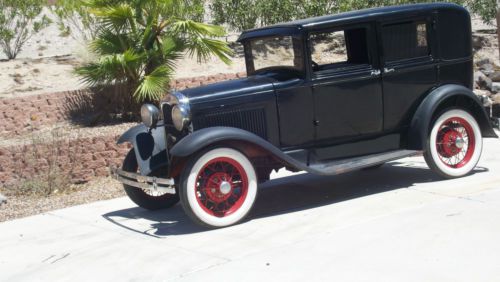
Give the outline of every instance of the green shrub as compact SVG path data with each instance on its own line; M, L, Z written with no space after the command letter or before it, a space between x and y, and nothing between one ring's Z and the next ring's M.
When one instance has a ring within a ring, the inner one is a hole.
M42 29L49 25L50 21L46 15L42 15L44 5L47 3L43 0L0 0L0 45L4 53L8 59L14 59L22 49L22 48L25 43L32 35L37 33Z
M416 3L436 2L432 0L337 0L282 0L270 1L248 0L214 0L211 6L212 16L215 24L225 24L235 30L240 31L257 27L298 19L310 17L326 15L336 13L375 7ZM490 21L495 18L497 6L496 0L446 0L443 2L451 2L467 6L475 13L479 14L484 21Z

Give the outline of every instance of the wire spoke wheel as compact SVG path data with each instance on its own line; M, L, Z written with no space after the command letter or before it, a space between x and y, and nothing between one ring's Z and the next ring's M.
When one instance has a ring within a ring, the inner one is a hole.
M184 169L181 178L180 196L183 207L189 217L195 222L206 227L225 227L236 223L242 220L250 211L256 198L257 192L257 178L255 170L248 158L239 151L229 148L218 148L202 152L193 156Z
M196 189L198 202L203 207L206 212L219 217L227 216L232 213L240 207L244 201L248 191L248 179L246 174L241 165L232 159L223 157L212 160L203 167L197 177Z
M474 133L472 127L465 119L458 117L454 117L448 119L441 124L438 130L436 141L436 147L440 160L446 165L453 168L457 168L462 167L470 161L473 154L474 153L475 141Z
M445 178L452 178L464 176L474 169L478 162L482 151L482 137L480 128L477 122L473 116L467 112L461 109L447 109L434 121L424 153L425 159L430 168Z

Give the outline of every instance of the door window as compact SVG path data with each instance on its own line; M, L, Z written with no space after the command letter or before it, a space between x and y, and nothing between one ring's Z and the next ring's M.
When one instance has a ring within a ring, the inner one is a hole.
M338 69L369 64L369 59L367 43L367 35L366 28L356 28L354 29L350 29L338 31L322 32L312 33L310 36L310 42L311 56L313 67L313 71L333 70Z
M407 22L387 25L383 26L383 42L385 61L389 62L430 56L430 51L428 37L427 26L426 22L421 21L419 22Z

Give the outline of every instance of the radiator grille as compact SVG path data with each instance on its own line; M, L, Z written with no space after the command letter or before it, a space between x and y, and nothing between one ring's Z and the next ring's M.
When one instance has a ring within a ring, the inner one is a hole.
M213 112L203 114L195 117L193 123L195 130L215 126L223 126L239 128L253 133L265 139L267 138L267 130L265 117L265 113L263 109L251 109L249 110L236 110Z

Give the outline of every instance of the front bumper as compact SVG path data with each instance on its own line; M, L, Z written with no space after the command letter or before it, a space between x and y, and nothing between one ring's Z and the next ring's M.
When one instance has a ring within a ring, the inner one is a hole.
M123 171L122 169L118 168L112 168L111 171L112 176L120 182L126 185L145 190L164 193L172 194L176 194L175 189L175 183L173 179L169 179L147 176L145 176L135 173Z

